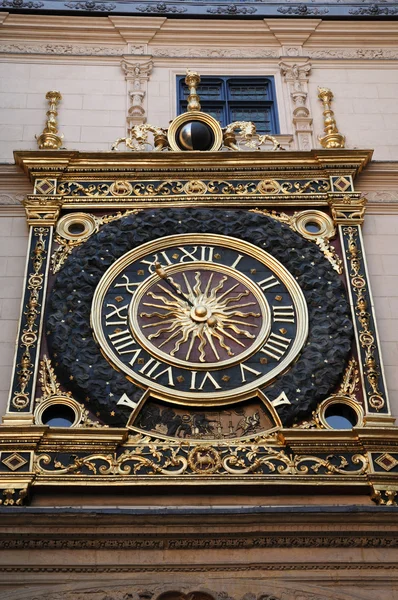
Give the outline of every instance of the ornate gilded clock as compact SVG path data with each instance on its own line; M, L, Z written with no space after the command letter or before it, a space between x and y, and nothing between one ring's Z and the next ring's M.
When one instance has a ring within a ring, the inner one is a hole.
M139 495L141 486L216 486L236 493L237 486L250 484L276 494L292 485L302 490L351 490L355 497L370 486L376 503L390 503L397 492L398 455L383 374L361 235L364 202L351 179L370 158L369 151L245 152L232 154L233 138L228 150L222 151L152 152L90 154L65 152L21 154L21 165L35 176L35 192L25 201L31 230L22 313L9 406L3 429L3 501L18 504L31 488L38 495L44 487L80 486L81 493L126 488ZM197 135L187 125L192 115L174 133ZM167 143L166 132L156 130L157 142ZM380 442L381 430L388 441L388 449ZM54 164L61 175L53 179Z
M129 423L137 428L179 437L237 437L269 428L271 407L285 425L307 415L339 383L351 345L352 329L344 288L337 274L316 246L284 224L260 213L238 210L168 208L143 211L125 216L105 226L70 256L55 282L49 305L47 328L50 349L58 373L104 422L117 425Z

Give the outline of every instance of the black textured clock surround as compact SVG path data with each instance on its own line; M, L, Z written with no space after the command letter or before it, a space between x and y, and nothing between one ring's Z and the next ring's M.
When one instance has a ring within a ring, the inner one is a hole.
M104 422L117 426L125 425L129 410L116 404L123 393L137 402L144 392L111 366L102 355L94 339L90 325L90 316L94 291L105 271L122 255L144 243L172 234L211 233L226 235L247 241L267 251L283 264L296 279L305 296L309 314L309 333L307 341L296 362L272 384L263 390L272 402L283 390L293 404L276 407L284 425L290 425L295 419L307 416L316 405L334 391L341 379L351 347L353 331L349 306L342 281L316 245L300 236L283 223L264 215L243 210L230 210L198 208L169 208L147 210L124 217L103 227L85 243L72 252L56 279L48 304L47 325L49 347L58 376L67 388L72 390L77 400L83 401L95 413L99 413Z

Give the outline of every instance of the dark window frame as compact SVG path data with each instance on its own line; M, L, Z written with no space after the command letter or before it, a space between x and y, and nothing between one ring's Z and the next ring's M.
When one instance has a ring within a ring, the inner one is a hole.
M256 77L252 76L202 76L198 91L201 98L202 111L210 114L217 112L222 128L230 123L237 120L253 120L251 119L233 118L233 110L250 110L257 109L265 111L264 115L270 117L268 122L264 118L264 128L258 128L259 133L279 134L280 130L276 98L275 81L273 76ZM250 86L256 86L263 85L266 92L266 98L258 100L250 99L234 99L231 95L231 90L234 85ZM177 114L185 113L187 108L187 87L185 84L185 76L177 76ZM204 94L200 95L200 86L218 86L220 92L217 98L209 100ZM269 122L269 128L265 123Z

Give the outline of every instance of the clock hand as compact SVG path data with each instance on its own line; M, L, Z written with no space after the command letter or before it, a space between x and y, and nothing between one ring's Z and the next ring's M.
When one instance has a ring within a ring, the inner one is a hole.
M193 303L179 290L177 288L167 276L166 272L164 270L159 262L155 262L155 268L156 274L168 284L173 290L176 293L181 297L193 308L195 308Z

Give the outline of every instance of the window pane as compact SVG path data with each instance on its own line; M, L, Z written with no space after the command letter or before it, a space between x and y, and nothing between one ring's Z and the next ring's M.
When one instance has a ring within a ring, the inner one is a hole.
M229 82L229 94L231 100L254 101L264 101L269 99L268 85L264 84L260 85L242 82L236 83Z
M219 106L211 105L205 101L203 102L201 97L201 111L210 115L220 122L221 126L223 127L227 125L225 115L225 107L221 102ZM183 113L187 111L187 101L182 101L181 104L181 112Z
M270 133L272 129L270 110L269 108L265 108L233 107L231 105L230 109L231 117L231 121L249 121L253 122L256 126L257 131L260 133Z
M223 107L220 107L210 106L206 103L202 103L202 112L205 112L209 114L222 124L222 126L226 126L224 115L224 111Z
M217 82L207 84L202 82L198 87L197 91L201 101L212 100L222 100L222 81ZM185 100L189 94L189 89L185 84L183 87L183 94Z

